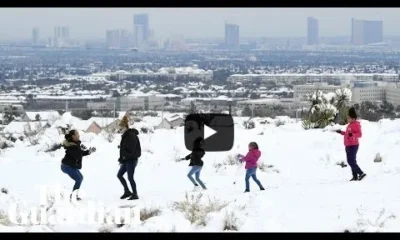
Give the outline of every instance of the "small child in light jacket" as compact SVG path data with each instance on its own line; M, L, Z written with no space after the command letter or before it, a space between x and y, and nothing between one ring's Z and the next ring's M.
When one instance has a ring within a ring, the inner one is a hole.
M245 192L250 192L250 185L249 180L251 176L255 182L256 182L260 189L261 190L265 190L260 181L256 178L257 162L262 154L258 148L258 144L254 142L251 142L248 146L249 151L246 156L240 155L239 154L239 159L242 161L246 162L245 168L246 170L245 182L246 186Z

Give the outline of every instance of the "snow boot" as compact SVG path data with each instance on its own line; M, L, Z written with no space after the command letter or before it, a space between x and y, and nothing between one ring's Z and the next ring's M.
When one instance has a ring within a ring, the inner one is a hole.
M260 191L264 191L265 189L266 188L262 187L261 186Z
M249 192L251 191L246 189L244 192L245 193Z
M135 200L139 199L138 195L137 194L133 194L130 196L131 197L127 199L129 200Z
M350 178L350 181L358 181L359 179L355 177L354 176L351 180Z
M121 199L125 199L132 196L132 193L129 191L125 191L124 194L119 198Z
M367 175L364 173L360 175L358 179L358 181L360 181Z

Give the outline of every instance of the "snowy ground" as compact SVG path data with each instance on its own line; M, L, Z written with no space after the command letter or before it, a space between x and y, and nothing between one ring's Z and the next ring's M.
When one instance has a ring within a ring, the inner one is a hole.
M189 169L188 162L174 162L189 153L184 146L183 129L169 130L157 130L151 134L141 134L142 154L135 175L140 199L136 204L144 209L141 222L117 226L110 224L62 224L39 226L16 226L7 222L7 213L12 203L24 201L20 207L26 209L40 204L39 186L59 185L70 190L74 182L60 170L60 162L65 152L61 149L52 153L41 152L48 141L59 142L63 138L50 129L39 145L31 146L26 142L17 142L14 147L3 151L0 160L0 185L7 193L0 193L0 231L111 231L116 232L135 231L214 231L235 230L245 232L342 231L398 231L400 211L400 193L396 186L400 179L400 134L400 120L376 123L362 122L363 134L357 161L368 175L362 182L349 182L351 175L349 167L343 168L337 164L345 160L343 137L328 130L303 130L300 123L288 123L278 127L274 124L257 124L255 129L247 130L242 127L240 118L235 130L235 145L231 152L207 153L204 158L205 165L201 175L209 190L202 192L193 191L193 186L186 176ZM82 134L84 145L97 147L97 152L84 159L82 172L84 176L82 188L89 200L102 202L108 206L118 206L129 203L118 199L123 190L116 176L119 167L117 163L119 136L110 144L102 135ZM239 153L245 154L249 141L255 141L260 145L262 168L257 173L267 191L260 192L255 183L251 182L251 193L244 193L244 165L229 165L229 157ZM384 161L378 164L373 161L379 151ZM187 196L189 202L200 196L199 204L184 203ZM67 204L71 211L79 211L79 207ZM147 214L152 208L159 214Z

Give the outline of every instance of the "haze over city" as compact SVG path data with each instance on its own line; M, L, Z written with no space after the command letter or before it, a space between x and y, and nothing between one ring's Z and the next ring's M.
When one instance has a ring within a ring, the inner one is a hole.
M351 36L351 18L370 20L380 20L384 22L384 35L400 35L397 24L400 20L400 10L395 8L266 8L140 8L14 8L8 8L0 10L0 21L9 23L0 25L0 40L13 40L30 39L32 28L36 27L40 28L41 36L46 37L52 37L56 25L69 26L71 38L84 40L89 39L105 39L105 30L110 29L121 28L129 30L133 29L133 15L141 13L149 14L149 26L157 37L164 38L177 36L187 38L219 38L223 37L225 21L240 25L240 37L306 37L307 17L316 17L319 22L321 37L344 36Z

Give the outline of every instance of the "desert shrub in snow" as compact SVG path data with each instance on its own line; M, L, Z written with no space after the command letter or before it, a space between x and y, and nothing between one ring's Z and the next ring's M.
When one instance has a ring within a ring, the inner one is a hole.
M229 154L231 155L229 155L225 158L223 162L214 164L214 166L217 170L223 166L231 166L238 165L242 164L240 163L235 155Z
M254 122L250 120L250 121L243 122L245 123L243 124L246 130L247 129L254 129L255 127L255 123Z
M380 154L381 153L377 153L374 159L374 162L377 163L382 162L382 158Z
M381 209L376 219L372 220L365 218L363 213L358 208L357 211L359 218L356 223L356 227L353 229L346 229L350 232L378 232L383 228L384 228L388 220L392 220L396 218L397 217L393 214L386 214L386 210L384 209L385 208Z
M140 132L145 134L149 133L153 133L153 130L151 128L145 127L141 127L140 130Z
M278 119L278 120L275 121L275 126L278 127L286 124L285 123L283 120Z
M117 127L108 127L103 130L102 134L107 141L111 143L112 142L113 142L116 136L117 131Z
M324 128L334 122L341 124L347 124L347 113L348 109L347 105L350 101L351 97L351 90L345 88L343 89L338 89L335 93L325 94L321 91L317 91L312 94L307 95L306 98L311 104L308 116L303 120L303 129L320 128Z
M11 141L4 138L0 137L0 149L5 149L10 148L14 146L14 143Z
M280 173L280 171L274 167L274 165L267 164L262 161L259 161L257 164L259 169L261 170L259 171L266 172L273 172Z
M184 200L175 202L172 204L172 208L183 213L188 220L193 224L206 225L206 217L208 213L215 212L219 212L228 205L228 203L215 198L208 198L207 202L202 201L203 199L203 194L199 193L197 196L193 195L189 196L186 192Z
M8 226L11 225L11 222L9 218L7 213L1 209L0 210L0 225Z
M114 225L102 225L98 230L99 233L109 233L113 232L113 231L115 227Z
M4 194L8 194L8 189L4 188L1 188L0 192Z
M157 117L158 116L157 112L149 111L144 113L143 112L143 116Z
M61 148L62 146L61 144L57 143L47 143L47 145L44 151L45 152L47 153L54 152Z
M144 208L140 210L140 220L143 221L147 220L148 219L153 217L158 216L161 214L161 210L158 208L153 207L151 208Z
M35 122L37 123L27 123L24 127L24 135L27 140L28 138L28 140L31 145L35 145L39 144L39 140L43 132L43 130L42 126L40 122ZM36 125L31 125L34 124Z
M237 207L226 209L225 210L224 223L224 227L223 231L238 231L240 226L242 225L242 220L243 222L242 216L239 216L238 212L239 213L244 210L246 206L235 206Z
M341 162L338 162L335 164L341 167L344 168L348 166L344 161L339 161Z

